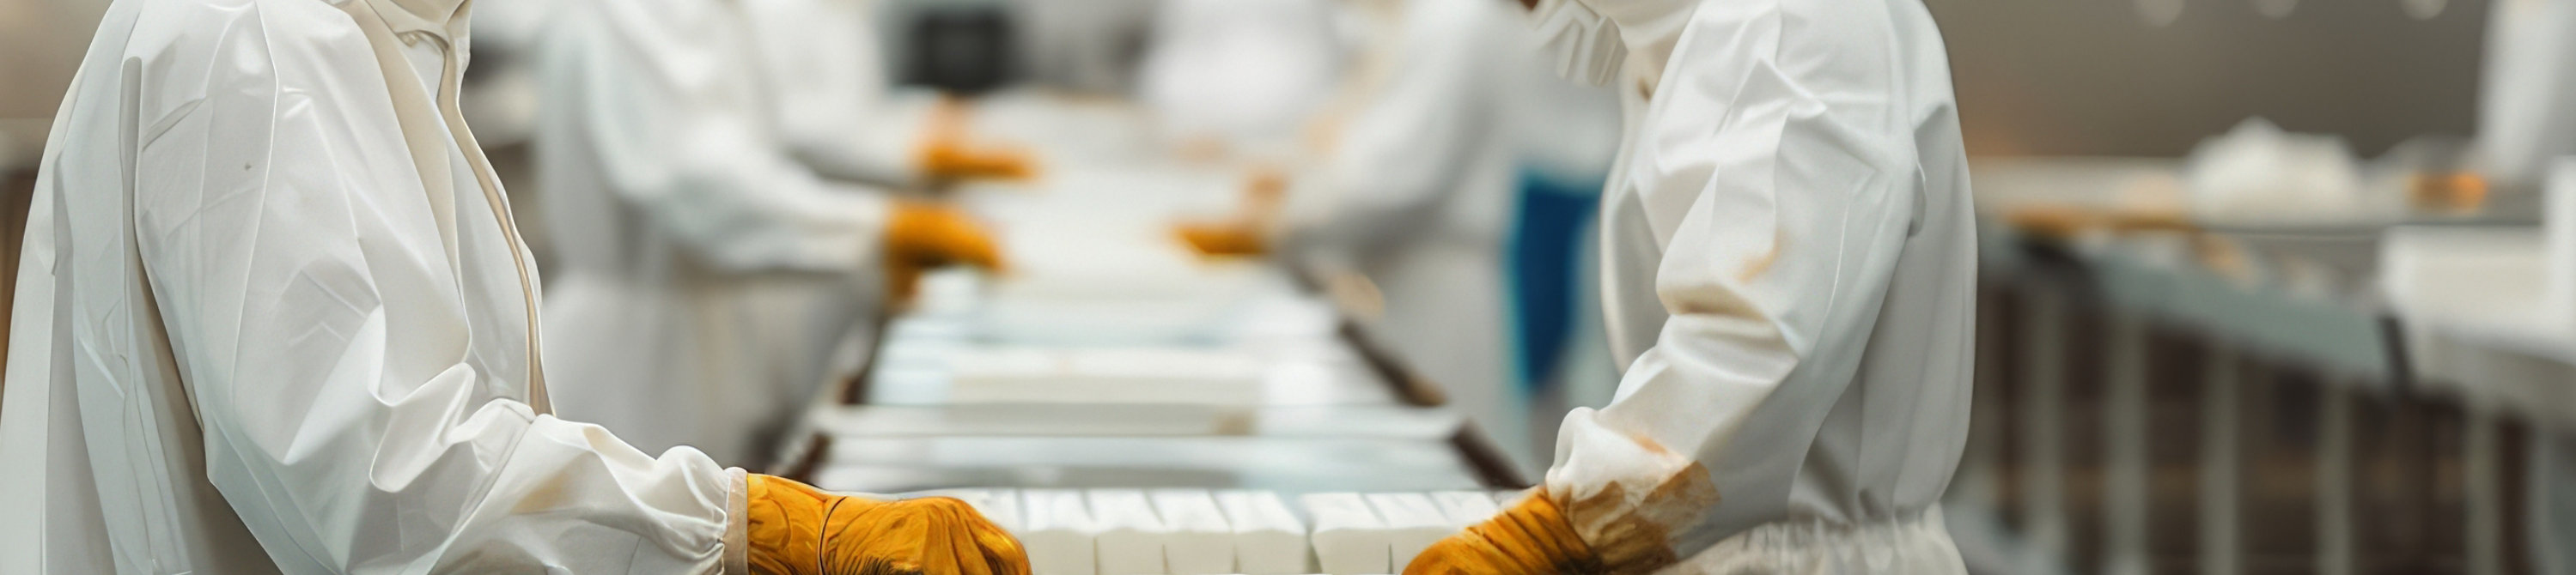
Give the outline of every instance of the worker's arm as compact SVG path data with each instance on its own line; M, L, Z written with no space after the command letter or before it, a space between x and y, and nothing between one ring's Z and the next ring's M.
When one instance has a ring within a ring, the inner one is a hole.
M1683 558L1752 525L1784 519L1794 484L1823 421L1858 372L1901 253L1922 209L1927 176L1918 157L1919 110L1901 35L1878 3L1792 1L1701 9L1685 32L1633 146L1628 165L1653 235L1665 238L1653 287L1669 316L1653 345L1629 365L1614 401L1603 410L1580 409L1566 417L1546 489L1587 541L1605 555L1670 553Z
M567 3L547 70L553 90L548 114L578 114L579 137L597 156L606 187L713 266L727 270L872 271L888 208L882 192L828 181L790 156L773 132L754 62L738 61L748 50L728 43L749 42L728 4L657 2L621 6L613 0L590 0Z
M396 131L373 75L355 78L351 70L372 70L362 38L298 33L294 26L251 25L214 37L212 79L195 107L138 132L133 187L135 262L119 257L81 259L71 267L133 265L148 277L154 303L203 434L206 476L284 572L687 573L740 572L742 560L726 542L742 533L744 476L687 447L648 457L600 428L535 413L526 402L525 370L479 371L475 364L520 365L508 360L470 361L478 320L515 327L516 309L499 319L469 317L468 278L459 278L428 194L400 157L403 143L365 136ZM461 266L489 271L492 261L468 259ZM271 14L266 19L288 21L313 13Z
M889 186L908 186L923 179L919 150L936 102L929 98L901 99L891 94L873 15L874 4L825 0L746 0L739 3L753 29L763 75L771 79L769 95L777 110L772 119L793 157L829 177Z
M1367 253L1422 229L1463 189L1477 152L1508 132L1492 124L1491 102L1498 101L1492 74L1494 50L1513 47L1495 42L1494 26L1510 26L1491 10L1415 12L1406 17L1435 22L1409 22L1396 41L1391 68L1378 77L1355 80L1380 82L1353 117L1340 119L1341 132L1326 152L1324 165L1309 178L1293 181L1286 200L1286 243L1292 246L1319 246L1339 252ZM1441 8L1458 8L1456 3L1440 3Z

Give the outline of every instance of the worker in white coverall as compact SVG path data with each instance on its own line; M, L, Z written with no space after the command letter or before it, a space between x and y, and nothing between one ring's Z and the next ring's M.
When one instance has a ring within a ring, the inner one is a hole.
M1502 242L1512 219L1518 141L1509 126L1511 87L1530 47L1512 6L1495 0L1344 0L1357 17L1358 60L1314 130L1321 139L1315 160L1281 176L1257 178L1247 203L1278 205L1257 208L1232 221L1182 226L1181 235L1204 253L1266 252L1270 247L1326 276L1364 277L1380 316L1364 323L1412 367L1444 390L1448 399L1517 463L1534 470L1538 452L1530 447L1527 406L1510 361Z
M2540 0L2495 3L2489 10L2476 141L2485 176L2504 190L2534 190L2544 198L2561 192L2546 188L2566 180L2552 180L2576 169L2576 109L2567 104L2576 98L2576 33L2576 0ZM2557 575L2576 574L2576 518L2576 429L2536 427L2528 444L2524 499L2532 502L2524 526L2533 572ZM2548 205L2563 206L2553 197Z
M953 210L891 198L883 186L933 178L1026 176L1027 158L967 144L957 114L890 102L861 2L848 0L561 0L541 66L545 68L537 152L558 261L547 309L549 364L568 381L556 389L566 416L599 423L647 450L690 444L729 464L758 464L802 406L809 405L841 346L866 346L864 321L907 290L921 265L949 259L991 267L1000 262L988 232Z
M455 105L468 42L467 0L119 0L112 3L54 123L40 169L16 286L0 434L0 573L745 573L828 573L871 562L934 573L1027 573L1017 542L953 498L889 503L823 493L792 481L725 468L692 448L647 456L601 428L552 416L537 342L539 281L512 223L507 199Z
M1975 258L1968 179L1943 44L1920 0L1538 0L1534 11L1570 76L1614 82L1624 97L1626 143L1604 196L1604 290L1611 346L1627 365L1616 398L1607 408L1569 413L1545 485L1499 517L1446 539L1415 559L1406 573L1687 573L1960 573L1965 570L1935 508L1957 463L1968 426Z

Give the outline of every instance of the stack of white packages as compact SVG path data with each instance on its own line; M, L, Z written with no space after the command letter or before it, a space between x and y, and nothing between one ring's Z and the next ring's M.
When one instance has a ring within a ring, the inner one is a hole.
M1311 573L1311 566L1306 526L1276 493L1265 491L1224 491L1215 495L1231 526L1238 573L1246 575L1285 575Z
M1091 515L1083 494L1077 490L1028 490L1023 493L1022 522L1024 530L1016 533L1029 557L1034 573L1046 575L1098 575L1095 545L1101 529Z
M1320 493L1304 495L1300 500L1314 521L1310 541L1322 572L1331 575L1364 575L1390 572L1391 531L1362 495L1354 493Z
M1164 524L1151 502L1142 491L1130 489L1105 489L1088 491L1092 515L1101 530L1096 540L1098 572L1105 575L1161 575L1173 572L1167 567L1165 552L1172 533Z
M951 489L904 494L903 498L942 496L963 500L1021 540L1036 575L1290 575L1321 573L1332 575L1379 575L1399 572L1428 545L1497 514L1499 506L1521 496L1521 492L1353 493L1308 494L1299 498L1312 530L1277 492L1250 490L1211 491L1195 489L1030 489Z
M1151 491L1152 510L1158 514L1169 534L1164 546L1164 561L1168 573L1192 574L1243 573L1237 567L1237 554L1233 531L1217 501L1211 494L1202 490L1168 489Z
M1469 492L1352 494L1348 493L1310 494L1300 499L1316 522L1311 544L1324 573L1332 575L1354 575L1401 572L1424 549L1466 527L1485 521L1499 512L1498 498L1520 496L1517 491L1501 493Z

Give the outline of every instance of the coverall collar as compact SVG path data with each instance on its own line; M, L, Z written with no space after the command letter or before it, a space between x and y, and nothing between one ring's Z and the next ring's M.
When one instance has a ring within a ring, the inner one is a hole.
M367 3L382 17L390 30L409 41L412 34L425 34L438 38L461 56L465 51L465 40L470 0L347 0Z
M1572 0L1585 4L1616 24L1622 41L1630 55L1631 63L1643 67L1636 70L1648 78L1660 77L1690 17L1704 0Z

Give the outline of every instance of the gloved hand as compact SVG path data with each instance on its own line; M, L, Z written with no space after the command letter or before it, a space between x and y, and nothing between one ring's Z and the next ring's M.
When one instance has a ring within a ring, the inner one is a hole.
M1436 543L1421 552L1403 571L1403 575L1537 575L1610 573L1585 541L1579 537L1559 506L1540 491L1530 495L1496 516Z
M1245 189L1241 213L1224 220L1182 223L1174 227L1174 233L1195 251L1206 256L1253 256L1268 253L1271 234L1287 184L1285 176L1277 171L1265 168L1254 171Z
M963 502L952 498L928 498L898 501L884 501L827 493L802 483L773 476L755 474L748 477L746 550L753 573L767 575L892 575L914 573L929 575L1029 575L1030 565L1018 541Z
M957 210L926 203L897 201L883 237L883 262L890 300L907 301L915 291L919 278L926 269L954 263L962 263L999 271L1005 267L997 245L985 228Z
M1037 171L1035 158L1023 149L972 142L963 107L951 101L943 101L926 123L917 158L918 168L926 177L936 180L993 179L1018 181L1034 178Z
M1174 233L1195 251L1204 256L1254 256L1267 253L1269 247L1266 235L1259 225L1238 219L1220 221L1180 223L1174 227Z

